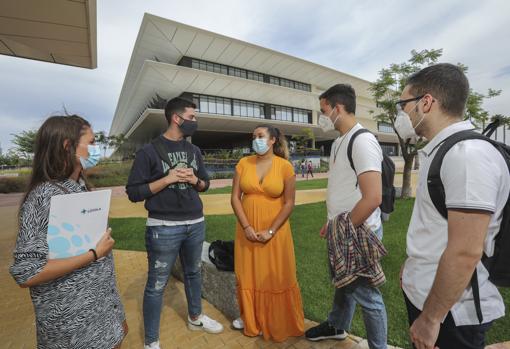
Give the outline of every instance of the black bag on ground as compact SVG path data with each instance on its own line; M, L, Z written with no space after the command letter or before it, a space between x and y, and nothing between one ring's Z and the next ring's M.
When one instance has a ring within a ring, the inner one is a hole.
M507 164L510 174L510 147L502 143L496 141L489 138L499 125L498 120L488 125L482 134L476 132L472 130L462 131L455 133L444 140L439 146L430 167L427 178L429 195L437 211L446 219L448 218L448 213L445 202L445 193L443 184L440 177L440 170L445 155L455 144L461 141L471 139L479 139L484 140L492 144L502 155ZM505 205L499 231L495 238L495 248L493 256L489 257L484 254L482 258L482 262L489 272L489 280L498 287L510 287L510 197ZM478 320L482 323L483 317L481 311L477 275L476 268L471 280L471 284Z
M211 243L209 247L209 258L219 271L234 271L234 241L228 241L216 240Z
M382 196L382 201L380 207L381 211L388 214L393 212L394 208L395 194L394 180L395 172L395 166L393 160L387 155L383 153L383 160L381 164ZM366 129L360 129L353 134L349 141L347 152L348 157L351 167L357 176L352 157L352 149L355 138L359 135L370 131Z

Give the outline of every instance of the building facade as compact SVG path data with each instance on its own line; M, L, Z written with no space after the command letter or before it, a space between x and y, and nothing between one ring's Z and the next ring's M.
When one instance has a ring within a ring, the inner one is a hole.
M110 131L111 135L124 134L130 143L138 148L163 132L167 126L164 111L165 101L176 96L181 96L195 102L198 110L199 128L191 141L202 149L248 149L251 144L251 133L257 125L269 123L277 127L288 137L301 135L306 128L314 133L315 141L310 146L323 150L324 155L328 155L332 141L339 134L335 131L325 133L317 125L319 110L318 96L329 87L338 83L348 83L356 90L357 98L356 116L361 124L376 134L385 152L391 155L398 155L398 140L390 124L377 124L370 114L378 109L370 94L368 81L295 57L255 45L149 14L145 14L133 51Z

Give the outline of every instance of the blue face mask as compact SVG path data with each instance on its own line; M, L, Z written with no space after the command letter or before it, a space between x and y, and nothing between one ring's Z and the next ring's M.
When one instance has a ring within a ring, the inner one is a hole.
M88 154L89 154L87 158L84 158L80 156L80 162L84 170L91 168L97 165L100 159L101 154L99 145L93 145L89 144L88 147Z
M252 147L254 150L258 155L262 155L266 153L269 149L269 147L267 143L267 139L265 138L257 138L252 140Z

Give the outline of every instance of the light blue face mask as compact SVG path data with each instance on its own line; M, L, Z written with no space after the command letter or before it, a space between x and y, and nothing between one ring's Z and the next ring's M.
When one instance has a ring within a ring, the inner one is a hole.
M257 138L252 140L252 147L254 150L258 155L262 155L266 153L269 149L269 147L267 143L267 139L265 138Z
M91 168L97 165L100 159L101 155L100 146L98 145L93 145L89 144L88 147L88 157L84 158L80 156L80 162L84 170Z

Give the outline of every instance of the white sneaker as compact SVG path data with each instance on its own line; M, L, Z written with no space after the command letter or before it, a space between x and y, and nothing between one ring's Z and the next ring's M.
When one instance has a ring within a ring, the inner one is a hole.
M232 327L236 330L240 330L244 329L244 323L241 317L238 318L232 321Z
M148 345L144 345L144 349L160 349L159 341L155 341L157 342L153 342Z
M195 331L200 331L202 330L208 333L215 334L223 332L223 326L218 322L212 319L205 315L201 314L194 322L188 315L188 329Z

